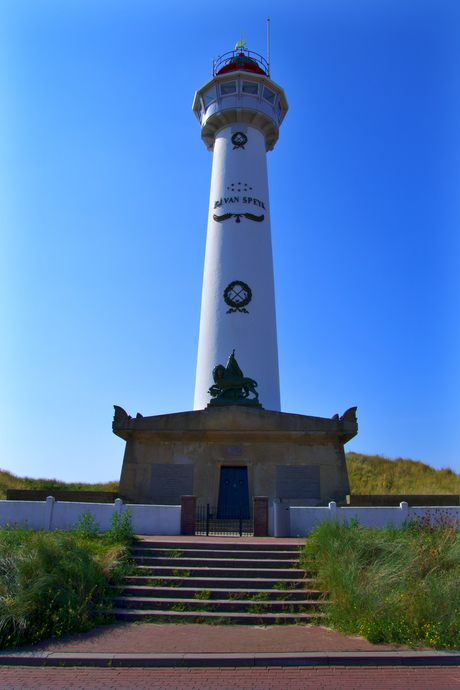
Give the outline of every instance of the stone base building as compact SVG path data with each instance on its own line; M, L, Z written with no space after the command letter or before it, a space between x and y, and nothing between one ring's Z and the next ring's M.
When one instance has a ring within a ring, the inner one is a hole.
M337 415L332 419L285 413L245 406L241 405L210 406L202 410L156 416L131 418L117 406L112 431L126 442L119 492L125 501L149 504L179 504L181 495L196 495L198 505L209 504L220 508L242 504L249 510L254 496L268 496L270 505L276 497L289 499L292 506L309 506L326 505L330 500L343 501L350 491L343 445L357 434L356 408L351 408L340 419Z

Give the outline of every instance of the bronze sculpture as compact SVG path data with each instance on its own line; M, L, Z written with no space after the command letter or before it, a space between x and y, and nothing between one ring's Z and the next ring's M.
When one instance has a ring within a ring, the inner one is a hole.
M256 381L250 378L244 376L235 358L233 349L232 353L229 357L226 368L220 364L214 367L213 372L214 385L210 387L208 391L212 398L211 404L258 404L259 395L255 389L258 385ZM255 397L247 400L251 392Z

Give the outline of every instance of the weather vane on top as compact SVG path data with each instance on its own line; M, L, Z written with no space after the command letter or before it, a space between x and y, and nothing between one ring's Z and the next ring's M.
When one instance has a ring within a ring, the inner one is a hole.
M246 42L242 37L242 30L241 32L241 37L240 39L237 43L235 47L235 50L238 50L239 48L243 48Z

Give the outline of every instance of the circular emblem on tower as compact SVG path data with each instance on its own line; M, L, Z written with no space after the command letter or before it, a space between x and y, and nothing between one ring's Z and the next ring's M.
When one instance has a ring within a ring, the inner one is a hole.
M248 305L252 298L252 292L249 286L245 283L241 281L232 281L225 289L223 295L225 303L231 307L226 313L226 314L237 312L250 313L244 308Z
M233 149L243 148L244 150L244 145L247 143L248 139L247 135L242 132L236 132L231 136L231 141L234 145Z

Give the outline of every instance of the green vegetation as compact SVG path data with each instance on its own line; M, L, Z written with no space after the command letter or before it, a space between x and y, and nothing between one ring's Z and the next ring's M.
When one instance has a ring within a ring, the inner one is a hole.
M124 543L128 543L136 538L132 521L132 511L130 507L125 507L122 514L121 519L118 514L119 513L114 512L111 517L110 526L103 535L104 539L110 543L115 544L120 542Z
M183 554L183 552L177 549L173 549L171 550L167 550L163 552L164 557L167 558L181 558Z
M326 618L334 628L348 635L360 634L373 643L397 643L411 646L420 645L436 648L460 648L460 539L457 521L450 521L443 510L439 510L435 525L431 526L428 520L409 521L399 530L389 525L384 529L359 527L356 519L347 524L340 525L337 521L320 523L306 543L301 558L302 567L317 569L319 586L328 594L330 601L323 609Z
M449 469L436 470L421 462L400 458L393 460L378 455L370 456L349 452L346 457L351 493L364 495L375 494L460 494L460 476Z
M118 585L131 568L127 542L132 529L129 511L125 511L121 520L116 524L113 520L111 529L103 535L97 535L98 526L91 512L87 511L79 518L72 532L55 531L51 532L36 531L10 526L0 529L0 650L24 644L32 644L48 637L86 631L93 627L110 621L111 598L114 590L110 586Z
M195 599L202 600L209 600L211 594L210 590L205 590L197 591L194 594Z
M393 460L378 455L372 456L349 452L346 456L351 489L352 494L460 494L460 476L449 469L436 470L421 462L400 458ZM6 489L78 490L97 491L118 491L118 481L97 484L81 483L68 483L54 479L35 479L27 477L21 478L5 470L0 470L0 500L6 499Z
M269 592L265 591L263 591L250 597L250 601L254 602L258 602L265 601L269 598Z
M230 601L234 601L244 599L248 596L248 593L243 591L239 591L233 592L229 591L231 592L228 592L228 598Z
M104 483L88 484L90 483L68 483L54 479L35 479L27 477L21 478L6 470L0 470L0 500L6 500L6 491L9 489L16 489L55 490L74 490L97 491L118 491L118 481L112 481Z

